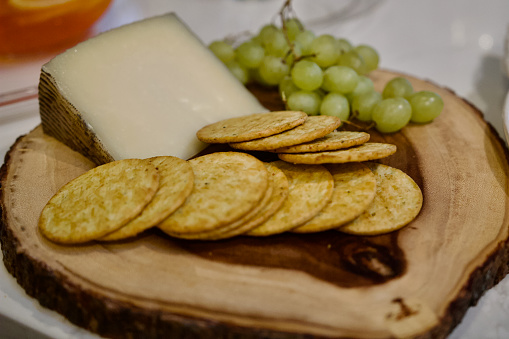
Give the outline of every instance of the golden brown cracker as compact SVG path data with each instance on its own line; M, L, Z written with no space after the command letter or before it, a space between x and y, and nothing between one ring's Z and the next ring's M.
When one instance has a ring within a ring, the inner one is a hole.
M199 140L208 143L220 143L241 142L265 137L286 131L304 123L307 118L307 114L299 111L274 111L276 112L259 113L223 120L206 126L200 129L196 134Z
M384 143L372 143L368 142L361 145L341 150L320 152L291 154L287 153L279 153L278 156L281 160L296 164L319 164L336 163L359 162L379 159L387 157L395 153L397 149L396 145Z
M147 159L158 170L160 183L159 188L152 200L144 209L141 214L117 230L99 239L102 241L113 241L132 237L157 224L167 217L183 204L193 189L194 181L194 174L190 164L186 161L176 157L170 156L161 156Z
M281 233L292 229L308 221L327 205L331 198L333 191L334 182L331 174L325 167L318 165L294 165L281 161L277 161L273 164L281 169L288 179L289 183L289 193L281 208L266 221L262 224L248 232L247 235L258 236L266 236Z
M365 132L345 131L334 131L324 136L309 142L292 146L285 147L273 150L273 152L280 153L301 153L316 152L336 150L347 148L365 143L370 139L370 134Z
M264 196L258 204L250 211L239 219L234 222L212 230L211 231L195 233L177 234L171 234L174 236L180 238L192 240L215 240L227 238L231 237L238 234L245 233L241 230L238 229L243 227L246 223L260 212L268 203L272 195L273 189L271 181L269 179L269 184Z
M331 173L334 179L334 191L330 203L313 218L306 223L292 230L292 232L303 233L319 232L335 228L352 220L361 214L371 203L375 197L376 189L376 181L375 176L367 166L361 163L347 163L345 164L329 164L325 166Z
M367 164L375 175L377 183L376 195L369 207L358 217L345 225L338 228L341 232L359 235L376 235L391 232L399 229L411 222L418 214L422 206L423 200L422 192L417 184L406 174L400 170L389 166L373 163Z
M289 184L286 175L276 166L270 163L265 163L269 173L269 176L272 188L271 194L266 204L246 221L238 227L228 231L218 234L211 238L212 240L229 238L235 236L243 234L258 226L267 220L281 208L288 195L289 189Z
M250 141L234 143L230 143L230 146L236 149L251 151L268 151L280 148L308 142L324 136L330 133L339 127L341 123L339 118L331 116L309 116L304 123L290 130L271 136Z
M111 162L94 168L66 184L51 198L42 211L39 221L39 228L44 236L53 241L66 244L73 244L87 242L101 237L118 229L138 215L152 199L159 187L159 175L155 167L145 160L133 159L127 159Z
M216 152L189 160L195 176L194 188L184 204L172 214L157 226L169 235L207 232L235 222L254 208L260 201L264 195L268 185L268 174L263 162L248 154L237 152Z

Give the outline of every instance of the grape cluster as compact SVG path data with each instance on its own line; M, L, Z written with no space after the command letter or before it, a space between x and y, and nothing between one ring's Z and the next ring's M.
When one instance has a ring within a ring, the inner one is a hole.
M355 45L343 38L337 38L329 34L316 35L311 31L306 29L297 18L283 19L281 27L271 24L263 26L258 34L236 45L226 39L214 41L209 45L210 49L244 85L253 82L266 86L278 88L280 96L289 110L303 111L310 115L330 115L339 117L343 121L356 119L363 122L372 123L379 132L391 133L399 130L411 121L417 123L428 123L439 115L443 108L443 101L438 94L428 91L414 92L412 85L405 77L395 77L386 84L382 93L377 92L372 81L367 75L379 66L379 54L373 47L365 44Z

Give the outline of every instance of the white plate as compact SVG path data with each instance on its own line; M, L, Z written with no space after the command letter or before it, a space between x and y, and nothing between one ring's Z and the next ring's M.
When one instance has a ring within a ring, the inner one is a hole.
M426 1L370 0L294 0L294 8L304 22L317 33L327 33L348 38L354 43L367 43L377 48L381 56L381 67L418 76L449 88L478 107L503 138L509 137L509 104L505 94L509 91L509 82L503 73L501 62L503 57L506 28L509 23L509 0L493 0L487 3L475 0L430 0ZM191 2L183 0L116 0L112 9L96 29L100 31L148 16L173 11L183 18L204 42L247 30L254 31L272 19L282 4L282 0L195 0ZM97 336L74 326L58 314L39 306L37 302L28 296L0 264L0 338L38 337L65 338L97 338ZM462 322L449 337L455 339L509 339L509 276L484 295L477 306L470 309ZM19 135L27 133L39 123L37 101L29 100L6 106L0 106L0 157L4 155ZM0 93L37 85L38 73L43 60L18 67L0 67ZM27 333L27 328L41 334ZM18 319L18 324L5 319Z

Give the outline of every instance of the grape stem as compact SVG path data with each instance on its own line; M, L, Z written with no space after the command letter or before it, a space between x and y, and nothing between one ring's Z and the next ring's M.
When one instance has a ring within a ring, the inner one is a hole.
M288 13L293 13L291 6L291 0L286 0L284 4L279 13L281 20L282 29L283 31L288 44L292 49L293 45L289 38L286 25L286 20L290 18L290 14Z
M284 92L281 93L281 98L283 102L285 105L286 107L287 102L286 93Z
M342 120L342 122L351 126L352 126L357 129L363 131L367 131L375 127L375 123L373 122L372 122L366 126L362 126L353 122L350 120Z
M284 4L279 12L279 14L281 21L282 30L285 38L290 49L285 56L284 60L282 61L286 63L288 56L293 55L294 59L294 63L306 57L312 57L313 55L298 56L295 51L294 47L294 43L290 40L287 29L286 25L286 21L292 17L296 17L296 16L291 4L292 0L286 0ZM302 31L303 28L299 21L298 22Z

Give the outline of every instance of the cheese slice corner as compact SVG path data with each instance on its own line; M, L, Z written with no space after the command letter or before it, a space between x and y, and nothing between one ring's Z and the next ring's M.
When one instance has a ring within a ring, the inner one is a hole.
M257 100L228 70L175 14L171 13L135 22L106 32L81 43L57 56L42 67L39 89L40 115L44 131L99 164L115 160L130 158L146 158L162 155L172 155L186 160L198 153L206 146L196 138L196 131L207 124L232 117L267 111Z

